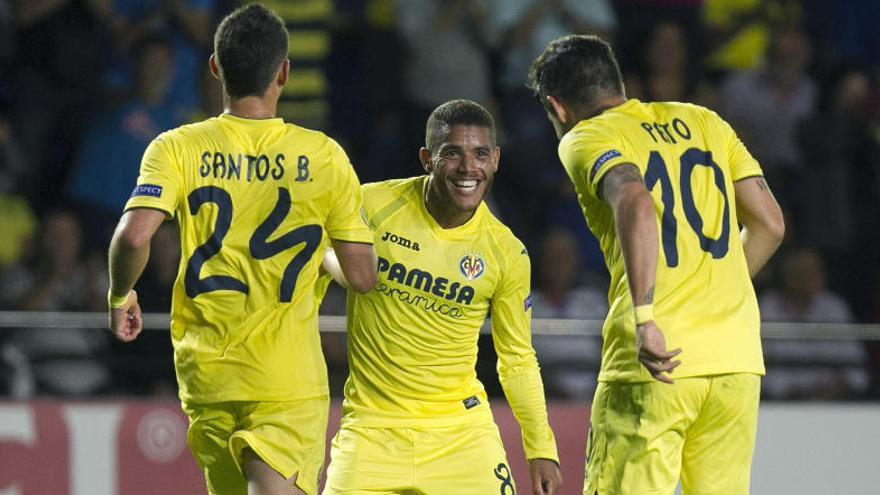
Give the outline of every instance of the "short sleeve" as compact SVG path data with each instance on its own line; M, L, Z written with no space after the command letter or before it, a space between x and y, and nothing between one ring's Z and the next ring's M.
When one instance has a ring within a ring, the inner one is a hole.
M125 206L125 211L136 208L150 208L162 211L169 217L173 217L179 203L179 194L182 189L182 178L169 150L163 134L152 141L146 150L142 159L139 177L130 197Z
M759 164L753 157L739 138L731 126L719 116L715 115L720 124L720 131L722 140L726 145L728 153L728 161L732 181L738 181L746 178L758 176L763 176L763 172Z
M373 235L367 223L362 207L362 193L360 184L355 172L347 156L340 146L334 143L335 148L332 153L333 167L336 175L332 192L331 206L326 226L328 235L332 240L373 244Z
M605 132L586 123L582 123L574 128L560 140L559 151L560 160L579 191L585 191L598 198L597 190L598 186L605 174L616 166L635 162L632 158L627 156L622 141L610 132Z

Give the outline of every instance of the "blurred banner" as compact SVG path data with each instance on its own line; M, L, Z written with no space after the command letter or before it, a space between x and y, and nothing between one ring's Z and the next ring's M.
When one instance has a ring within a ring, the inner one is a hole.
M188 495L205 493L201 475L186 447L186 420L176 401L114 401L72 402L52 401L0 402L0 495ZM877 468L876 448L880 443L880 404L769 403L762 406L757 447L752 474L752 495L839 493L849 495L874 494L880 484L880 472ZM550 420L557 437L565 484L560 495L579 495L582 489L584 455L589 409L587 405L556 402L550 404ZM494 409L520 494L529 493L528 471L523 457L518 427L507 405L499 403ZM334 434L339 420L339 402L333 404L328 438Z

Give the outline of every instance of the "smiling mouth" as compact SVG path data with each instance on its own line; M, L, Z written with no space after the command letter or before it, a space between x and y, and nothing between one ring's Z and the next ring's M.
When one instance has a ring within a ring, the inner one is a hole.
M475 179L450 179L451 184L453 185L455 189L468 193L476 190L479 181Z

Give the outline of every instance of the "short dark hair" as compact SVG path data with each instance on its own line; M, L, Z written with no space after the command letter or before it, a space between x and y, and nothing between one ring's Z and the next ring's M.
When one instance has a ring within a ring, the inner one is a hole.
M552 41L534 62L528 76L528 86L545 107L549 108L546 96L551 95L571 105L582 108L588 106L599 98L605 96L624 95L623 79L611 46L599 37L591 35L568 35Z
M258 4L251 4L236 10L224 18L218 27L214 39L214 52L226 92L230 97L261 96L265 93L277 70L280 63L288 56L288 34L283 21L277 14L266 7Z
M491 142L494 146L496 142L496 135L494 119L484 107L474 101L463 99L447 101L434 109L427 120L425 141L427 149L433 153L449 132L450 128L455 125L468 125L482 127L489 129Z

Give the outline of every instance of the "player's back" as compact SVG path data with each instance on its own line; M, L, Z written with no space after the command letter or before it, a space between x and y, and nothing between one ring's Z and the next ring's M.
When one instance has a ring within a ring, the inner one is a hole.
M327 394L326 373L317 333L317 306L314 286L324 246L327 238L371 243L371 236L359 216L360 194L357 179L342 149L324 134L284 123L282 119L250 120L227 114L167 132L153 142L144 157L139 185L128 206L157 207L175 215L180 225L182 258L174 291L171 327L182 400L197 402L236 400L287 400Z
M656 321L666 335L668 348L683 347L682 364L675 372L678 377L734 372L763 373L757 304L738 231L733 182L761 174L761 170L726 123L713 112L699 106L677 103L644 103L632 100L579 124L560 142L560 153L576 185L587 222L599 238L612 278L609 298L612 307L606 324L601 380L650 380L650 376L638 363L635 355L633 309L609 205L598 198L597 187L606 172L621 163L633 163L641 170L657 210L660 247L654 300ZM576 162L584 164L580 171L571 166Z

